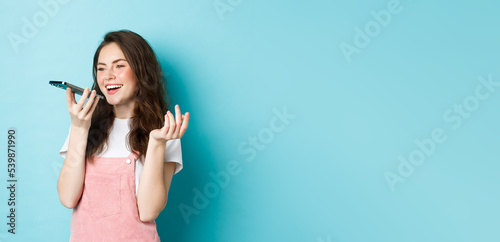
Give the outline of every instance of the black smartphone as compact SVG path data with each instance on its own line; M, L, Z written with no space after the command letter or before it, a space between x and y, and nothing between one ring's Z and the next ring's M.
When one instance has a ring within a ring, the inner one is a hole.
M49 84L54 86L57 87L61 88L65 90L67 89L67 87L71 88L71 91L74 93L81 95L83 95L84 89L80 87L73 85L67 82L61 81L51 81L53 80L49 81ZM104 100L105 99L104 96L97 94L96 95L96 96Z

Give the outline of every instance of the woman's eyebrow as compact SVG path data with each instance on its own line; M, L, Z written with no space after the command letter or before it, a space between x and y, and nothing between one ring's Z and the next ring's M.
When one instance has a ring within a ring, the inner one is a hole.
M126 59L117 59L113 61L112 64L113 64L119 61L126 61ZM99 62L98 65L107 65L105 63Z

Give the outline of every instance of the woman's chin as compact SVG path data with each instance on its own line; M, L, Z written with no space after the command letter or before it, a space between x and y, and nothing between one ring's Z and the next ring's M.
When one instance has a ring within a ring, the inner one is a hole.
M110 97L109 98L107 97L106 99L108 103L108 104L113 105L113 106L118 104L120 102L114 98Z

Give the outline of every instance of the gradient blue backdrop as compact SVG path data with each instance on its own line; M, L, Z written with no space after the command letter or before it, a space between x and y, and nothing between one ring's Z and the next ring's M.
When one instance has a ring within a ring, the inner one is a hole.
M64 92L48 85L48 80L65 80L87 88L91 83L91 61L96 48L106 31L129 29L141 34L153 46L167 76L167 88L173 103L192 114L190 126L182 141L184 169L174 177L167 206L157 220L161 241L298 241L302 242L395 241L500 241L499 145L500 95L497 86L483 88L479 76L499 85L500 4L496 1L332 1L247 1L243 0L173 1L42 1L2 1L0 9L1 122L0 155L0 241L68 241L71 211L60 204L56 190L57 178L64 159L57 154L66 137L70 123ZM10 127L17 129L17 235L7 234L7 132ZM195 191L215 184L210 174L224 171L230 162L239 165L239 172L186 221L178 205L194 206ZM424 153L415 142L431 139L434 129L441 129L447 139L437 144L419 165L409 166L398 158ZM271 131L269 123L281 124L276 113L284 110L293 116L277 131ZM401 178L392 190L385 176L388 171ZM265 144L249 152L252 136ZM341 48L347 45L357 49L347 56ZM459 115L457 105L468 106L467 113ZM483 95L489 96L480 100L475 96L478 85ZM455 117L453 122L442 117Z

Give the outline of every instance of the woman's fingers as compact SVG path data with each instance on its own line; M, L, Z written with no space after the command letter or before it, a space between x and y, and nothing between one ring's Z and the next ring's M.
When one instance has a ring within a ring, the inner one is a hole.
M172 134L173 135L176 128L175 126L176 126L175 120L173 115L169 110L167 113L169 120L169 126L170 126L168 130L167 137L172 138Z
M68 87L66 90L66 96L68 108L69 108L73 105L76 104L74 97L74 93L72 93L71 89Z
M68 107L71 102L71 89L68 87L66 90L66 97L68 105Z
M96 91L94 89L91 93L91 94L87 102L83 108L82 112L83 112L86 116L93 105L95 100L96 95Z
M168 132L169 126L169 121L168 112L167 112L164 117L164 127L160 130L165 131L162 133L166 134Z
M94 113L95 108L96 110L97 104L98 104L100 99L99 97L95 97L94 104L92 106L92 110L91 108L90 113Z
M77 102L77 106L78 106L80 110L82 109L86 99L87 99L89 92L89 88L85 88L83 93L78 103Z
M176 105L175 108L175 117L176 127L174 131L174 134L178 134L181 126L182 121L182 117L179 105Z
M66 97L68 105L68 110L70 114L72 125L80 127L89 128L91 120L92 115L97 106L99 99L96 95L98 94L94 90L89 97L89 88L86 88L82 94L82 96L77 103L75 100L75 93L68 87L66 91ZM87 103L85 103L88 97Z
M183 117L182 125L181 126L179 132L179 138L181 138L184 134L188 127L189 120L190 114L189 116L189 112L187 112L186 115L182 115Z
M91 118L92 118L92 115L97 106L97 104L99 101L99 97L96 97L97 94L92 97L92 95L90 95L91 99L90 98L89 100L85 106L86 109L88 105L89 107L90 106L90 110L87 114L88 117ZM92 104L93 105L89 105L89 103L92 98L93 101Z
M169 111L165 114L164 126L159 130L154 132L160 131L155 136L155 138L160 138L169 141L167 140L177 139L181 138L184 134L188 126L189 120L189 112L184 115L180 114L180 109L176 104L176 117ZM178 124L179 120L181 122Z

